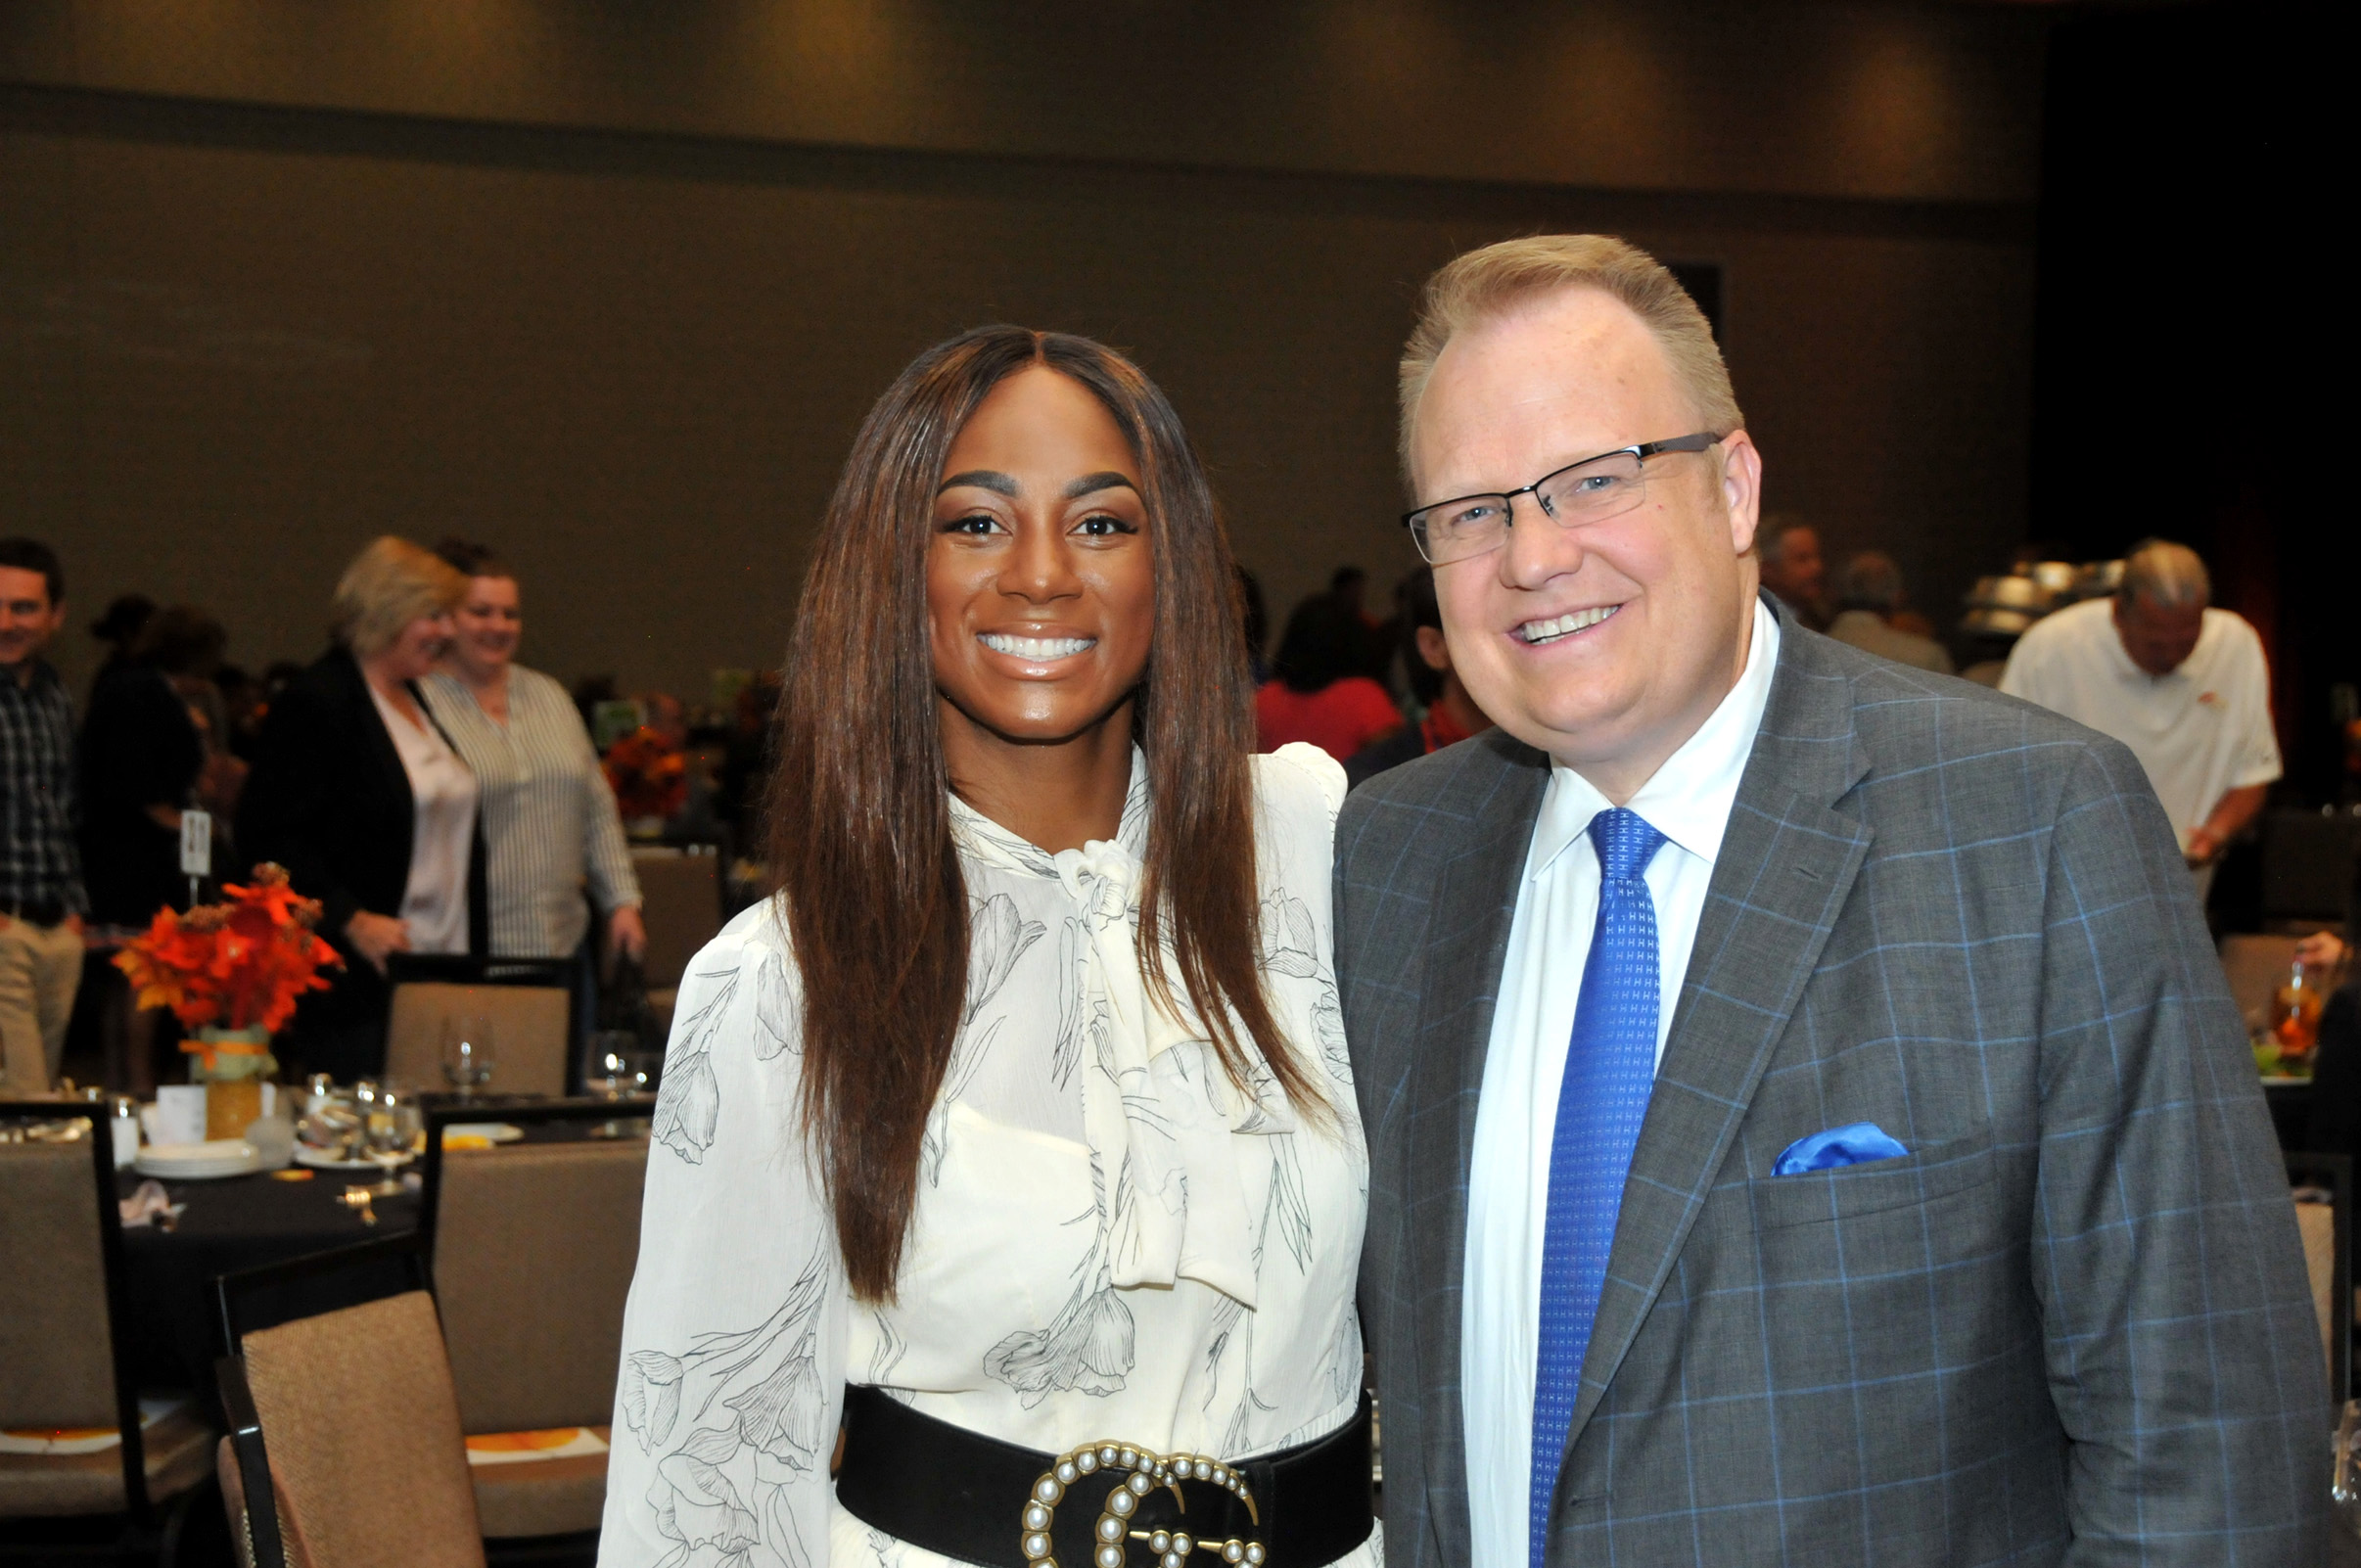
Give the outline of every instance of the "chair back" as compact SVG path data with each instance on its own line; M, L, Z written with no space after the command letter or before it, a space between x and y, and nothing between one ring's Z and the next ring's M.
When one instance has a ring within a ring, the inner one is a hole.
M2294 960L2298 938L2264 934L2237 933L2221 938L2220 955L2231 995L2243 1014L2250 1020L2270 1008L2278 986L2286 979Z
M437 1186L425 1196L433 1211L433 1271L463 1431L485 1433L603 1425L611 1419L622 1342L624 1309L635 1264L648 1144L642 1137L527 1144L442 1155Z
M2350 1394L2352 1333L2354 1320L2353 1264L2352 1163L2348 1156L2292 1152L2285 1156L2292 1183L2327 1192L2328 1201L2298 1201L2294 1206L2315 1309L2319 1318L2335 1409L2340 1412Z
M116 1337L123 1319L120 1222L115 1192L111 1129L91 1108L62 1102L0 1102L0 1124L27 1120L82 1120L83 1135L69 1142L0 1143L0 1427L111 1427L120 1432L122 1504L137 1518L147 1519L151 1506L136 1391L122 1374L124 1362Z
M446 1019L470 1015L489 1017L496 1035L490 1093L563 1095L567 1086L572 992L564 988L498 984L462 984L443 981L399 981L393 988L385 1078L388 1083L422 1089L440 1088L442 1040Z
M289 1520L286 1535L301 1543L304 1557L340 1568L480 1568L485 1560L458 1412L433 1300L425 1291L413 1290L245 1334L240 1349L255 1414L268 1448L268 1467Z
M690 850L643 848L632 851L633 869L642 890L642 918L648 939L644 966L646 985L655 990L676 987L690 959L721 927L718 856L709 846Z
M0 1270L0 1427L113 1427L117 1418L101 1223L95 1207L88 1146L80 1142L0 1144L0 1256L18 1262Z

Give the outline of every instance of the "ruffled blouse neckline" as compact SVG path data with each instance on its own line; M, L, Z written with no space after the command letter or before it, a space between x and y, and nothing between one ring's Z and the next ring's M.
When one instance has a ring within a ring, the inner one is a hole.
M1130 778L1115 840L1089 840L1079 850L1048 852L980 812L954 793L948 797L953 839L963 854L985 864L1030 876L1062 881L1079 894L1078 880L1090 869L1118 858L1129 863L1134 878L1144 861L1150 812L1150 797L1144 753L1135 745L1131 749Z
M1138 960L1136 931L1150 807L1144 754L1133 747L1131 778L1116 837L1054 853L1040 848L951 795L949 805L954 839L962 855L980 866L1059 883L1074 902L1057 940L1074 991L1059 1006L1056 1057L1066 1070L1084 1073L1084 1133L1099 1172L1100 1268L1111 1288L1169 1284L1185 1274L1253 1307L1257 1296L1253 1231L1230 1134L1292 1132L1297 1121L1283 1094L1260 1073L1252 1095L1238 1091L1222 1068L1206 1029L1175 987L1174 1008L1164 1007L1147 985Z

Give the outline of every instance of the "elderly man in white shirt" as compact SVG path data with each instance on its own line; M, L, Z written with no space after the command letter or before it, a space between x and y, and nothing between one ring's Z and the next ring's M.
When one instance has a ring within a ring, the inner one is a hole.
M2157 540L2134 547L2116 596L2078 604L2041 620L2018 640L1999 687L2122 741L2135 754L2176 830L2203 899L2223 849L2260 812L2267 785L2283 773L2271 720L2268 667L2256 632L2233 612L2208 607L2211 583L2202 561L2185 545Z

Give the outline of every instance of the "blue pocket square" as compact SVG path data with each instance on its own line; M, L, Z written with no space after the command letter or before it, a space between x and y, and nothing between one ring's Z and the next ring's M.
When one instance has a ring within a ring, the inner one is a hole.
M1790 1143L1778 1157L1773 1170L1774 1176L1785 1176L1902 1157L1910 1151L1873 1123L1861 1122L1820 1131Z

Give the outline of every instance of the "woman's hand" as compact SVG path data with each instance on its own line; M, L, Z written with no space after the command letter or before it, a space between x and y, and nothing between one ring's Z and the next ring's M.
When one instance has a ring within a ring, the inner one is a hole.
M646 937L640 906L627 904L617 907L608 913L607 953L610 964L619 956L627 956L635 962L643 961L646 947Z
M345 933L361 955L381 974L386 972L389 957L393 952L409 950L410 944L406 921L362 910L351 916L345 926Z

